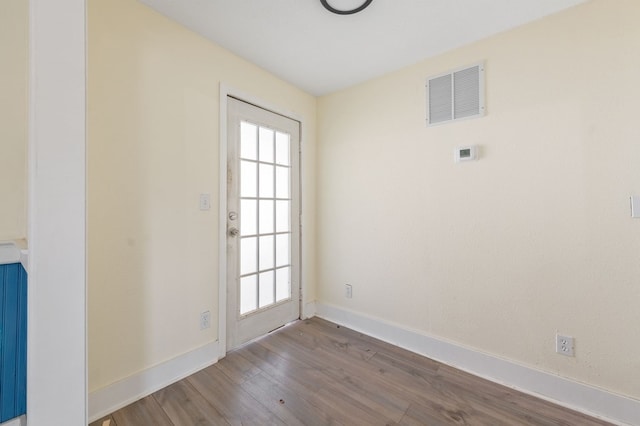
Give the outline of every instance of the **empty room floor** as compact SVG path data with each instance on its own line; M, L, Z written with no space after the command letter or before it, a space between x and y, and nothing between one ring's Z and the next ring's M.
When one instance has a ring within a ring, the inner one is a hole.
M346 328L318 318L292 323L231 352L216 364L190 376L91 424L91 426L188 425L433 425L605 425L609 424L474 376Z

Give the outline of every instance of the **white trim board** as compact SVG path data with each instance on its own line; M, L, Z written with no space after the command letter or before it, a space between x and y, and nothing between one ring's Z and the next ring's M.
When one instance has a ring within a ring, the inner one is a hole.
M219 179L219 248L218 253L219 276L218 285L219 289L218 300L218 336L219 348L218 358L222 360L226 355L227 339L226 335L227 299L227 241L226 237L227 229L227 183L228 179L227 160L227 97L233 90L224 84L220 82L219 93L220 91L219 106Z
M393 323L332 305L316 302L316 316L352 329L475 375L574 410L611 422L622 425L640 425L640 401L632 399L535 369L438 339Z
M27 424L26 417L27 416L23 415L22 416L12 419L0 424L0 426L26 426Z
M89 394L89 423L97 420L111 413L174 383L209 366L214 364L218 361L219 345L216 341L133 375Z
M28 421L30 425L86 425L87 415L86 239L86 0L29 0L29 37L28 211L28 238L29 252L27 342L27 401Z
M302 309L301 316L302 319L308 319L313 317L316 316L316 303L317 302L313 301L312 302L308 302L304 304Z

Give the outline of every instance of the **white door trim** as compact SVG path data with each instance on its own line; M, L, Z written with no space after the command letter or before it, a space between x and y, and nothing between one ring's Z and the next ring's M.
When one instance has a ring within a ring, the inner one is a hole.
M285 110L278 106L221 82L219 88L220 93L219 104L219 233L219 270L218 325L219 359L225 358L227 350L227 267L227 249L226 245L227 221L227 120L228 115L227 106L227 98L230 96L300 122L301 129L305 129L305 122L303 118L293 112ZM302 261L300 267L300 277L301 293L305 294L305 282L302 278ZM302 151L303 143L303 131L300 135L300 146ZM299 165L302 169L302 157ZM301 306L301 315L304 313Z

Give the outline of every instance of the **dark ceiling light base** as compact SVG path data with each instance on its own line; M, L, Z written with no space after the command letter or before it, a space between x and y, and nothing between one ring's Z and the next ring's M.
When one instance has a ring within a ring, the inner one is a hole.
M355 9L349 10L340 10L335 8L328 4L327 0L320 0L321 4L328 10L333 13L340 15L349 15L357 13L363 10L370 5L373 0L365 0L363 4Z

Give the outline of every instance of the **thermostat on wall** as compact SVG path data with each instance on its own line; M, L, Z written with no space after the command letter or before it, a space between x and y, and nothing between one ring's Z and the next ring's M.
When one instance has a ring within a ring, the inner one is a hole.
M476 145L471 146L459 147L455 149L455 162L458 163L464 161L472 161L477 159L477 152L478 150Z

